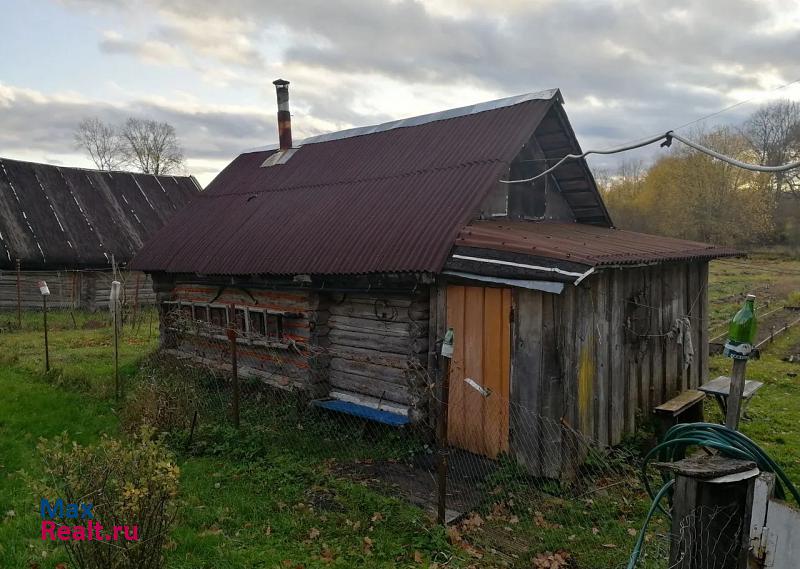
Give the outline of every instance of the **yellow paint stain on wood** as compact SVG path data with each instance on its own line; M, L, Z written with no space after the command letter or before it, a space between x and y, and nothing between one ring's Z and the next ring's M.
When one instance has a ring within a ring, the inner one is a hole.
M588 432L591 425L591 418L593 406L593 390L594 376L596 371L592 348L593 342L588 340L581 348L579 356L578 391L578 409L579 429L584 432Z

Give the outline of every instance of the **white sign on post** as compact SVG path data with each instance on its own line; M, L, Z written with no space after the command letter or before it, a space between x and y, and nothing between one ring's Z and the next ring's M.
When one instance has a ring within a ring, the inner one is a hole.
M37 282L37 286L39 289L42 296L49 296L50 292L46 282L42 280Z

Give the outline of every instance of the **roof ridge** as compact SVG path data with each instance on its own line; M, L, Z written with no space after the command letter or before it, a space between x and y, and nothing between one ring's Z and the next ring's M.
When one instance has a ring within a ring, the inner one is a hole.
M438 121L445 120L512 106L534 100L546 100L555 99L560 102L564 102L559 88L553 88L545 90L517 95L431 113L424 114L367 126L357 127L311 136L296 143L295 147L300 147L304 145L326 142L392 130L398 128L411 127ZM270 144L245 150L240 154L246 154L279 149L279 144Z
M326 187L364 182L379 181L418 175L433 172L438 172L457 169L462 167L480 164L499 163L509 163L499 158L488 158L486 159L465 161L450 165L431 168L422 168L401 172L396 174L388 175L345 179L326 183L304 184L271 189L261 189L253 191L243 192L210 193L205 191L199 194L200 197L209 198L236 196L252 196L261 194L274 193L322 187Z
M192 178L192 174L158 174L132 171L130 170L105 170L94 168L75 166L70 166L58 164L54 164L4 157L0 157L0 161L8 161L39 166L51 167L53 168L71 170L102 174L128 174L138 176L150 176L158 178Z

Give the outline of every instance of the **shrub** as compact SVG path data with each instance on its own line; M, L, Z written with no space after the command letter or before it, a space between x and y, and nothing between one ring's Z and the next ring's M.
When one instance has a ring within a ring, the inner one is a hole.
M149 427L160 433L180 431L188 429L193 416L199 405L203 400L194 378L182 368L152 359L143 364L135 380L135 385L119 415L125 432L136 432L143 427Z
M162 551L175 515L175 499L178 488L179 470L165 446L153 438L151 430L144 430L127 443L105 436L94 446L83 446L71 441L66 433L49 441L41 440L37 448L45 464L45 477L40 481L34 481L33 486L38 495L53 503L60 497L66 502L94 503L92 524L102 524L104 534L111 532L114 526L127 526L133 535L133 526L137 528L136 540L121 539L114 541L60 541L66 548L71 567L83 569L157 569L164 566ZM70 525L85 525L87 520L55 520Z

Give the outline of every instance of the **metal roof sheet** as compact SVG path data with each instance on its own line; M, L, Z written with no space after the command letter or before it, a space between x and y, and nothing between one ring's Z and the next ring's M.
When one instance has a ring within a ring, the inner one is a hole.
M303 144L287 162L269 167L260 167L275 150L245 153L236 158L191 206L179 214L150 240L135 259L134 266L143 270L213 274L346 274L405 271L439 272L460 229L468 222L551 107L554 100L536 97L489 104L486 109L372 132Z
M306 145L381 132L398 128L417 126L429 123L498 109L533 100L548 100L555 99L563 103L559 89L550 89L542 91L513 96L462 107L407 118L374 125L353 128L309 137L294 145L298 147ZM251 149L245 152L256 152L279 149L278 144L271 144Z
M147 238L161 228L167 219L199 194L199 187L194 179L188 176L158 176L138 173L71 168L0 158L0 270L13 268L18 258L25 269L90 267L109 266L112 254L119 263L127 263Z
M699 259L708 259L740 255L734 249L685 240L577 223L475 221L463 228L455 241L456 246L518 253L585 265L590 267Z

